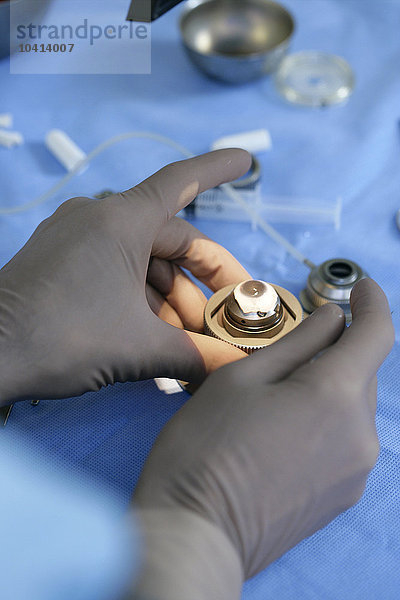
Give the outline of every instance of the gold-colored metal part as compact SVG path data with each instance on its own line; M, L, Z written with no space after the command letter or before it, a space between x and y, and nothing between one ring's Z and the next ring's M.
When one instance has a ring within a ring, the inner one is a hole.
M204 316L204 328L206 334L222 340L242 349L249 354L256 350L270 345L281 338L299 325L302 320L303 314L302 308L295 296L282 287L257 280L250 280L237 285L229 285L218 291L211 297L206 306Z

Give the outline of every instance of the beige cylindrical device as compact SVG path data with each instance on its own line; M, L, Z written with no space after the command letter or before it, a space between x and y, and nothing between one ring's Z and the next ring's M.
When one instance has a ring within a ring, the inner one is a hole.
M270 345L284 336L301 323L303 314L301 305L294 295L283 288L260 280L249 280L236 285L230 285L223 288L214 294L207 303L204 315L204 328L206 334L227 342L240 348L249 354L256 350Z

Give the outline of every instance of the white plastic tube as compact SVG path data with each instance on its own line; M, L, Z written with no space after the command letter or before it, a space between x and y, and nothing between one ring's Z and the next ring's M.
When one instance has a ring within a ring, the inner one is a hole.
M184 391L182 387L177 380L168 378L155 378L154 380L156 384L158 389L168 395L176 394L177 393L181 393Z
M4 113L0 114L0 127L3 128L11 128L13 125L13 117L11 113Z
M222 137L214 141L211 147L211 150L216 150L228 148L241 148L246 150L252 154L254 154L265 151L270 150L272 146L272 142L270 134L267 129L259 129L223 137Z
M16 131L0 130L0 146L8 148L13 148L11 147L22 145L24 142L24 138L22 134Z
M82 164L86 157L85 152L63 131L59 129L53 129L48 132L45 138L45 143L47 148L53 155L65 168L68 172L72 172L77 167Z

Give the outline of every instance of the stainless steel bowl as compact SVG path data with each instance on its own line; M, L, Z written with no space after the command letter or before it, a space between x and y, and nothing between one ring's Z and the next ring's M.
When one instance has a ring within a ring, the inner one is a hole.
M32 2L32 0L0 0L0 59L7 57L10 53L10 6L12 5L16 22L19 20L23 23L28 23L33 22L35 25L45 13L51 0L43 0ZM11 52L14 52L18 46L16 39L11 45Z
M188 0L180 20L180 27L183 43L190 58L197 67L209 76L230 83L242 83L257 79L275 70L287 51L294 28L294 20L288 11L281 5L270 0Z

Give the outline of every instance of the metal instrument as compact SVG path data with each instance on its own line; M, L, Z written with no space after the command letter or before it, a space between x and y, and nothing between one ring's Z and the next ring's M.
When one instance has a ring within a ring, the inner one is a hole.
M327 303L336 303L342 308L345 314L347 323L351 323L352 317L350 303L351 290L356 283L369 275L357 264L351 260L340 258L324 261L321 265L313 267L308 277L306 288L300 293L300 299L304 309L308 313L310 313L320 306Z
M214 294L207 303L204 315L204 325L205 333L238 347L250 354L256 350L270 345L298 326L302 320L302 308L297 299L289 292L282 287L258 280L249 280L236 285L230 285L223 288Z

